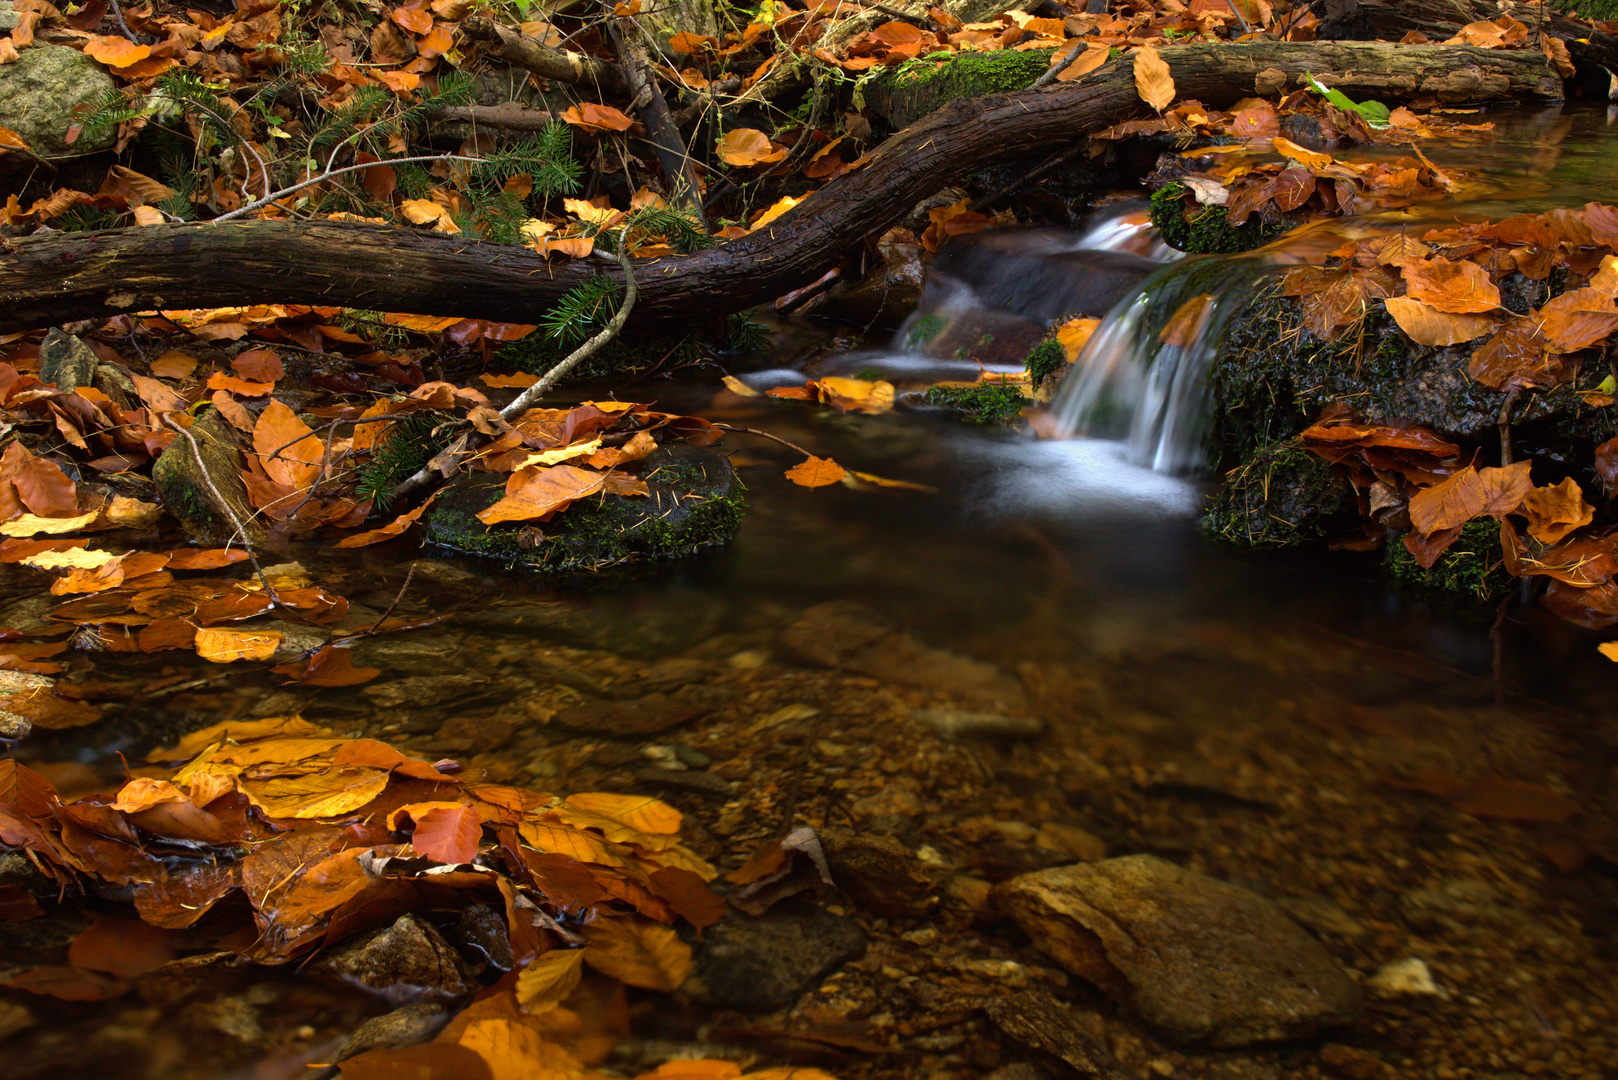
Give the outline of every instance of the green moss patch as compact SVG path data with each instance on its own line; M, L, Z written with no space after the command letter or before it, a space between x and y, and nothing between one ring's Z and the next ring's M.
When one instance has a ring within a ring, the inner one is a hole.
M1424 590L1473 596L1483 601L1501 595L1514 581L1503 567L1503 552L1499 537L1499 525L1492 520L1472 521L1462 527L1460 536L1429 570L1423 570L1399 538L1390 538L1385 548L1384 565L1395 580L1408 587Z
M1030 402L1017 385L998 383L980 383L968 386L933 386L926 391L924 399L927 403L950 411L956 419L975 424L1016 424L1020 422L1022 410L1029 406Z
M881 73L864 88L865 100L872 111L894 130L905 127L950 101L958 99L1027 89L1048 68L1052 50L1001 51L960 53L940 62L922 58Z
M1265 447L1224 476L1205 513L1202 524L1206 533L1240 546L1272 548L1293 546L1309 540L1325 539L1338 529L1351 527L1358 516L1354 490L1324 459L1290 441Z
M1179 183L1169 183L1150 196L1151 219L1166 242L1178 250L1193 254L1238 253L1259 247L1285 232L1290 227L1285 224L1267 224L1257 215L1251 215L1240 227L1229 224L1226 208L1219 206L1202 206L1188 201L1189 189Z

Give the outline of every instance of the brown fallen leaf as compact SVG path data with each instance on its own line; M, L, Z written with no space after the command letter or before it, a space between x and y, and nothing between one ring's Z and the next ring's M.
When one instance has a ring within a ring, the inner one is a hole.
M285 639L283 635L277 632L256 633L207 627L196 630L194 647L198 655L209 661L217 663L229 663L241 660L260 661L271 658Z
M584 959L592 968L632 986L669 992L678 989L690 973L692 962L691 948L680 940L673 928L635 918L602 918L584 930L589 945Z
M1524 497L1521 508L1529 522L1528 531L1533 538L1547 545L1559 544L1568 534L1592 522L1596 510L1583 500L1582 489L1571 477L1554 486L1532 489Z
M1152 45L1142 45L1133 56L1134 79L1138 96L1160 114L1174 100L1176 89L1170 70Z

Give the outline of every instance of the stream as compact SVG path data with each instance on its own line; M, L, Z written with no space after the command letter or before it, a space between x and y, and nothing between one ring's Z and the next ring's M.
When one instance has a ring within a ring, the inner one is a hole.
M646 792L683 811L691 849L726 872L795 827L893 838L932 882L924 901L858 902L892 887L875 871L772 911L821 907L789 945L759 937L732 970L699 959L700 986L672 995L635 990L603 1071L628 1078L686 1056L821 1069L837 1077L1030 1080L1062 1074L1028 1016L1011 1022L981 1002L1060 999L1127 1077L1603 1078L1618 1075L1618 708L1596 636L1529 604L1437 600L1395 588L1374 553L1239 553L1199 534L1196 518L1208 483L1160 422L1147 437L1054 439L956 424L924 409L862 415L725 392L707 364L622 390L620 398L770 432L860 471L930 489L833 486L806 492L781 476L800 457L773 443L730 435L723 444L748 488L749 510L733 543L646 573L557 588L400 542L350 553L303 543L273 557L350 600L349 628L392 614L436 623L358 642L354 659L384 672L363 686L317 689L175 652L70 651L68 670L103 718L88 726L34 733L14 753L68 798L115 789L150 749L210 723L290 715L537 790ZM988 902L990 885L1102 856L1151 856L1264 897L1322 946L1363 995L1358 1021L1277 1040L1174 1039L1103 987L1069 974ZM176 958L105 1001L70 1001L0 988L0 1076L172 1080L316 1076L357 1025L399 1003L299 971L226 962L205 920L166 943ZM1491 140L1429 149L1434 161L1478 177L1458 202L1419 208L1422 221L1531 212L1611 197L1618 174L1618 125L1605 109L1499 114ZM774 355L725 369L761 388L818 371L927 369L936 362L893 350L844 355L827 345L832 331L800 322L776 326ZM111 898L68 898L45 918L0 922L0 981L63 958L81 930L121 911ZM583 702L642 702L655 693L685 704L693 719L645 735L567 715ZM0 565L0 626L36 630L56 603L44 573ZM1558 816L1500 795L1499 777L1554 791L1580 808ZM1112 225L1090 235L1161 256L1136 230ZM25 880L25 869L2 856L0 885ZM572 388L572 400L612 392L607 383Z

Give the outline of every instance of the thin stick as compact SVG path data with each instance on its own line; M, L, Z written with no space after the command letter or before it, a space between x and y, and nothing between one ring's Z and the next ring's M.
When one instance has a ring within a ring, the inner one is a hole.
M1036 79L1030 89L1037 89L1047 85L1058 78L1060 74L1068 69L1082 55L1089 51L1087 46L1082 48L1076 43L1070 54L1057 65L1048 69ZM1083 39L1073 39L1078 42Z
M638 296L638 292L627 243L628 224L619 233L618 258L625 275L625 291L623 300L614 316L602 329L554 366L538 381L528 388L500 412L501 419L509 422L524 413L571 370L593 355L612 340L625 324ZM395 487L390 498L397 499L407 497L432 483L437 473L430 462ZM461 457L468 456L474 447L467 447Z
M418 564L417 562L412 562L408 569L406 578L397 594L386 610L381 614L376 622L363 633L367 636L374 635L396 608L403 598L410 584Z
M382 165L431 161L461 161L482 164L483 159L454 155L418 155L402 158L382 159L378 161L352 165L337 169L327 169L317 176L268 194L235 210L211 219L210 225L238 218L288 195L343 174Z
M797 445L765 431L749 428L737 427L721 423L713 423L713 427L726 432L748 434L764 438L773 441L807 457L815 457L813 453Z

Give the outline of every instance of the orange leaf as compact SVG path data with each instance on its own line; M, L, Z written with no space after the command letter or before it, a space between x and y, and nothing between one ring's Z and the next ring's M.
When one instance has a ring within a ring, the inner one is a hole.
M84 54L110 67L123 68L149 57L152 51L150 46L138 45L124 37L107 37L97 36L91 38L86 42L83 50Z
M564 509L574 501L600 491L606 483L607 474L568 465L535 468L534 473L513 490L508 485L508 495L475 516L487 525L507 521L542 520L559 510ZM512 482L518 482L522 474L513 474Z
M194 647L197 654L207 660L218 663L228 663L243 659L257 661L269 659L284 640L284 636L277 632L267 632L259 633L212 628L202 628L195 633Z
M1521 508L1529 522L1528 533L1542 543L1549 545L1557 544L1570 533L1590 523L1594 516L1594 509L1583 500L1581 487L1571 478L1566 478L1559 485L1531 489L1522 500Z
M1140 98L1160 113L1173 101L1176 93L1175 85L1168 67L1153 46L1143 44L1135 54L1133 60L1134 81Z
M164 378L186 379L195 371L198 363L197 359L184 352L177 350L171 350L149 364L152 374Z
M749 128L735 128L727 132L717 145L717 152L721 159L728 164L740 167L747 167L783 160L788 154L788 149L775 147L763 132Z
M811 456L804 461L786 471L784 475L795 484L809 488L814 488L838 483L847 475L845 469L833 460Z
M696 53L704 49L713 49L717 44L714 38L687 32L681 32L671 36L668 46L671 51L679 55L688 55Z
M231 360L231 367L244 379L259 383L274 383L286 373L283 363L274 351L266 349L255 349L242 352Z
M1470 261L1452 261L1439 257L1405 261L1404 274L1410 297L1423 302L1441 312L1456 313L1480 313L1495 310L1500 306L1500 291L1482 267Z
M1531 462L1525 460L1506 467L1477 470L1470 465L1437 484L1419 491L1408 501L1411 522L1421 534L1429 535L1440 530L1458 527L1480 516L1502 517L1517 510L1533 485L1529 475Z
M336 548L357 548L372 545L401 535L417 522L421 516L432 504L436 494L413 510L401 515L383 527L347 537L335 544Z
M162 966L174 957L173 933L135 920L121 919L102 919L93 924L74 939L68 950L69 960L79 968L106 973L124 979L133 979Z
M305 661L297 661L272 667L270 671L288 676L291 681L313 686L344 686L357 685L375 679L381 672L379 668L354 666L352 662L352 650L327 644Z
M678 989L690 972L692 964L691 948L678 938L673 929L636 918L603 918L583 929L590 946L585 953L585 962L597 970L632 986L668 992Z
M1474 340L1493 329L1499 321L1492 316L1483 314L1443 312L1422 301L1406 297L1390 297L1382 301L1401 329L1416 344L1434 346L1451 345Z
M254 429L254 448L267 475L275 482L294 490L301 490L313 484L320 474L324 451L322 443L288 406L279 401L272 401L259 416Z
M32 454L13 437L0 458L0 505L6 502L7 487L15 492L16 499L32 513L41 517L65 518L73 516L77 510L76 484L53 462Z
M634 121L619 110L591 102L585 102L563 111L560 118L566 123L581 127L588 131L601 132L625 131L633 125Z
M274 388L273 383L250 381L215 371L206 384L208 388L251 397L259 397L270 393Z

